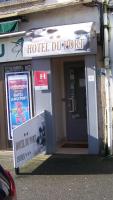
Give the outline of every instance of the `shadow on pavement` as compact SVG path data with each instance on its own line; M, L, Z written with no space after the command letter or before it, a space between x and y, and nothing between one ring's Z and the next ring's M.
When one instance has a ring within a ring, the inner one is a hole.
M100 174L112 174L113 172L113 158L111 157L102 157L96 156L90 155L92 156L86 155L68 155L60 154L61 155L56 154L58 155L53 155L50 157L39 166L31 173L19 173L22 175L84 175L91 174L89 175Z

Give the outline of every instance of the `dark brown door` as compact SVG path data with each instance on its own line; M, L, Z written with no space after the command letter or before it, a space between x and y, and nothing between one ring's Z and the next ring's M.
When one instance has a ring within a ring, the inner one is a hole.
M68 62L64 64L65 79L65 83L66 101L66 113L67 123L66 121L67 127L67 140L72 141L87 141L87 124L86 105L86 95L85 76L85 69L84 62Z

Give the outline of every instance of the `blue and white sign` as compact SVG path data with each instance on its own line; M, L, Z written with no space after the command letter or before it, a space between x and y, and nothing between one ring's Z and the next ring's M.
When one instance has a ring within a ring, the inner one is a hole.
M25 122L31 118L31 113L30 96L29 78L29 72L23 72L21 73L10 73L6 74L6 79L7 103L7 111L8 121L9 135L9 139L12 139L12 130Z

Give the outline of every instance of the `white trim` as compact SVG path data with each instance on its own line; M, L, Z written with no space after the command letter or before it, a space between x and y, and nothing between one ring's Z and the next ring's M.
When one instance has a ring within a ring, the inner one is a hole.
M27 34L26 33L26 31L22 31L20 32L9 33L1 35L0 34L0 39L4 38L13 37L23 35Z

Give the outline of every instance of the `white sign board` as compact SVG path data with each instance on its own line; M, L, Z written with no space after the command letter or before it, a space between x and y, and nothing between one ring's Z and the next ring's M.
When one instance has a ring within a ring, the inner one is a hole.
M69 25L59 26L45 28L32 30L26 34L26 38L24 39L23 48L23 57L35 57L40 56L38 57L46 56L70 54L81 53L86 53L91 51L91 34L93 22L89 22L87 23L73 24Z
M20 167L26 163L26 161L31 160L32 158L40 153L44 152L45 154L46 150L46 142L45 123L44 112L40 114L29 120L22 125L13 130L13 150L14 164L14 168L16 168Z

